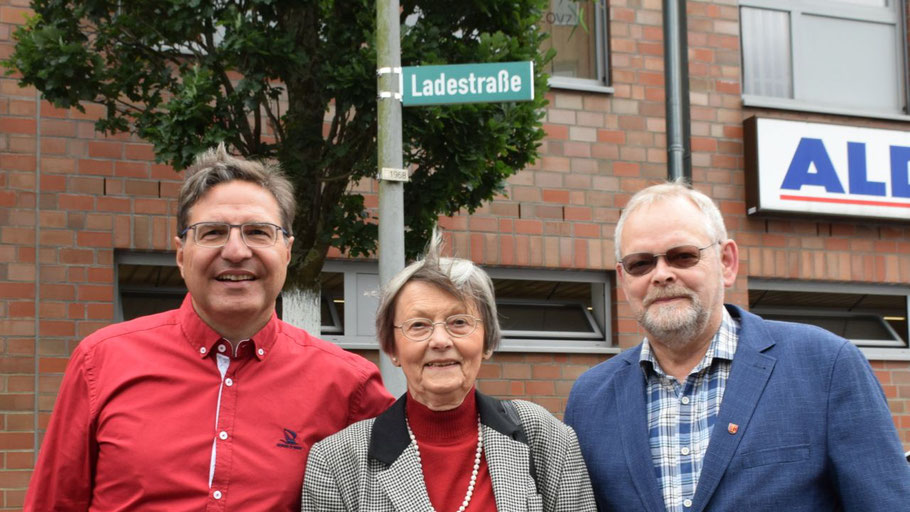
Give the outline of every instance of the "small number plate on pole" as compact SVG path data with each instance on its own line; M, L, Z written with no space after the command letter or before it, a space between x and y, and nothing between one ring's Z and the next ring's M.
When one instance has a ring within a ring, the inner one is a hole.
M380 176L380 180L405 182L409 181L409 177L407 169L391 168L383 167L381 170Z

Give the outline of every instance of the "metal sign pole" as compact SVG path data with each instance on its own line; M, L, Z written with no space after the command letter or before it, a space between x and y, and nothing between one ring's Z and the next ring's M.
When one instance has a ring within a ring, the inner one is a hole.
M404 267L404 232L403 187L409 178L408 170L403 168L402 135L402 106L415 106L460 103L515 101L531 101L534 97L534 62L510 62L407 67L403 70L401 66L400 41L399 0L377 0L377 30L376 34L378 102L377 111L377 129L379 196L379 277L382 288ZM380 368L386 387L396 396L405 393L406 382L402 373L385 354L380 354Z
M377 0L377 83L379 92L377 102L377 137L379 177L379 283L383 286L404 267L403 181L407 181L407 171L403 169L401 92L399 88L401 71L400 50L399 0ZM406 391L406 382L400 369L392 364L388 356L381 352L379 365L386 388L396 397Z

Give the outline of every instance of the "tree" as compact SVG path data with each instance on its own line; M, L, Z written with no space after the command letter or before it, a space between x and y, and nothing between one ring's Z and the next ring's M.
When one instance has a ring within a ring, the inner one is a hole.
M108 133L129 131L152 143L158 160L181 170L197 153L222 141L247 158L277 159L296 186L299 206L293 228L296 240L286 288L318 300L320 271L330 245L356 256L367 255L376 249L377 229L361 195L351 190L351 184L376 174L376 97L375 8L369 0L32 0L35 15L14 33L17 45L5 65L21 74L20 84L36 86L54 106L81 109L84 101L106 106L106 116L96 121L96 129ZM535 61L535 98L534 102L410 108L403 110L404 163L413 167L411 182L405 187L406 244L409 255L422 246L439 215L473 210L502 190L506 178L535 160L543 133L540 121L547 79L541 70L552 55L537 51L543 37L537 23L548 0L402 0L402 65L456 64L474 62Z

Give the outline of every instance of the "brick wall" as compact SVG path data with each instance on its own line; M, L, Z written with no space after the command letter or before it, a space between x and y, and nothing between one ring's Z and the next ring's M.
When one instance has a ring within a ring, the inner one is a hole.
M94 132L92 120L100 111L90 105L85 114L38 102L35 90L18 88L14 78L0 76L0 510L19 509L33 462L35 447L49 417L68 355L82 337L113 320L114 249L173 251L175 197L180 178L171 168L154 163L150 145L126 136L105 137ZM441 219L456 252L483 264L537 268L614 269L612 230L622 207L634 191L666 177L661 0L611 0L611 52L614 95L552 90L544 121L547 135L539 162L509 179L506 194L473 214ZM736 286L728 293L728 302L747 304L748 277L879 283L910 283L910 227L905 223L754 219L745 216L742 120L755 115L907 130L906 123L743 108L741 104L738 23L736 0L688 3L693 178L697 187L718 200L733 238L740 243L742 263ZM606 355L497 353L481 369L479 388L497 396L529 398L561 416L572 381ZM883 385L906 448L910 448L910 362L872 362ZM620 291L614 291L613 336L623 348L635 345L642 336ZM11 53L11 32L27 11L26 0L0 0L0 58ZM362 183L363 190L374 190L374 184Z
M440 223L451 235L456 254L489 265L550 268L611 269L615 266L612 233L623 205L634 191L667 178L661 0L611 0L610 5L611 52L614 95L552 90L544 122L547 133L539 162L510 179L505 195L472 215L443 219ZM730 233L740 246L741 266L735 286L727 292L727 302L748 306L748 278L760 278L896 284L910 283L910 228L908 224L799 219L758 219L746 216L742 122L751 115L889 129L908 130L908 123L742 107L738 9L736 0L720 0L712 2L687 2L693 179L695 187L717 200ZM910 362L875 362L875 368L885 388L905 448L910 450ZM643 337L620 291L616 290L613 334L621 348L633 347ZM557 414L562 413L568 389L556 384L548 406ZM495 391L506 388L495 371L484 366L480 389L493 382ZM549 363L565 355L496 355L490 365L517 357L543 357ZM591 364L605 358L592 356L583 359Z
M478 390L497 397L514 399L518 398L533 401L553 412L560 418L565 410L566 402L573 383L581 374L592 366L604 360L604 356L583 354L498 353L482 365L478 378Z
M12 77L0 77L0 352L0 510L20 509L34 461L37 438L46 426L69 355L81 338L114 320L114 248L173 250L175 198L181 177L168 166L154 164L150 145L126 136L104 137L94 131L93 121L102 111L97 107L88 105L85 112L56 109L46 102L38 102L35 89L19 88ZM0 0L0 58L10 55L12 27L22 22L28 2L20 0Z

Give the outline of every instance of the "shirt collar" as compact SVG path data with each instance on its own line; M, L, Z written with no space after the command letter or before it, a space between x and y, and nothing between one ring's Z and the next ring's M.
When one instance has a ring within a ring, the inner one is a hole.
M192 304L191 296L188 292L178 311L178 320L186 340L192 347L199 358L208 357L215 352L215 346L224 338L207 324L202 319L196 312ZM251 343L250 348L252 355L261 361L268 357L280 331L279 321L274 311L267 324L244 343Z
M393 464L411 442L406 425L406 410L407 398L403 394L392 406L375 418L370 434L370 442L368 450L369 457L380 461L388 465ZM475 388L477 412L483 425L491 428L510 439L529 445L527 435L521 425L521 420L514 406L479 392ZM533 471L533 459L531 465Z
M722 322L710 343L708 349L700 362L689 374L698 373L704 369L709 368L715 359L728 361L732 361L738 342L739 324L724 307L722 311ZM667 376L659 364L651 349L649 340L645 338L643 342L639 362L643 371L647 377L649 368L660 376Z

